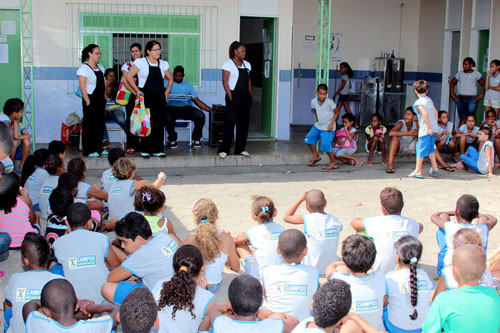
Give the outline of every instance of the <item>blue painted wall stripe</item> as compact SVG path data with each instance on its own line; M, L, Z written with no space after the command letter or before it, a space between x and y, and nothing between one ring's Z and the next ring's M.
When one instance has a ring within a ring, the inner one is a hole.
M405 72L404 80L407 81L426 80L430 82L441 82L442 78L442 73L424 72L415 72ZM316 76L316 69L300 69L301 78L306 79L314 79ZM372 73L369 71L363 70L361 71L354 71L354 75L353 79L363 79ZM330 70L330 79L335 78L335 74L336 70ZM298 69L294 69L294 78L298 78ZM337 78L340 79L342 75L339 70L337 73Z

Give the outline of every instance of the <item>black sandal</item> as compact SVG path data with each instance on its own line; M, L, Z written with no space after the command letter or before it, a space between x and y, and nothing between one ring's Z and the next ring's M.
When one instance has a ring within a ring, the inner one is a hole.
M386 169L386 173L391 174L395 173L395 169L393 168L388 168L390 169Z

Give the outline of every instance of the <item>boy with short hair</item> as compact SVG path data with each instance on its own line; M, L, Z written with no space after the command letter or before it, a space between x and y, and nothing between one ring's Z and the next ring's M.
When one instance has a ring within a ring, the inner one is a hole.
M308 145L314 157L308 162L308 166L313 166L322 159L317 152L316 145L321 138L321 143L320 147L322 151L327 153L331 163L323 167L324 170L328 170L337 169L338 167L336 163L332 145L335 136L336 124L339 114L341 105L336 106L335 102L327 97L328 95L328 88L326 84L319 84L316 91L317 97L311 100L311 111L315 114L316 122L306 136L304 143Z
M127 295L133 290L137 288L145 287L151 290L159 280L169 281L174 274L173 263L173 257L179 245L170 234L161 233L153 237L150 225L143 215L135 212L129 213L116 224L115 231L123 249L129 256L117 267L108 274L107 282L102 287L102 294L109 301L117 304L121 304ZM126 281L130 278L135 276L143 281L144 285ZM116 252L120 249L112 247Z
M493 230L498 220L493 216L489 214L483 214L479 213L479 202L475 196L468 194L463 194L457 201L455 211L441 212L437 212L431 216L431 221L439 228L436 234L436 238L440 251L438 255L438 263L437 267L438 275L441 276L442 269L446 266L451 265L451 261L453 254L453 237L457 231L463 228L471 228L479 234L485 251L487 247L489 231ZM451 216L455 216L456 221L451 221ZM475 219L477 219L475 224L471 223Z
M119 264L119 262L114 252L109 250L109 237L103 234L90 231L92 224L91 213L88 207L81 203L73 203L67 210L67 220L72 232L68 234L64 235L56 240L53 245L54 253L58 261L63 267L64 275L73 285L77 294L81 297L100 304L104 299L101 293L101 287L105 283L109 271L106 264L113 268Z
M418 97L419 97L413 106L418 118L419 127L418 138L416 148L416 165L415 170L407 177L414 178L422 178L422 169L424 158L428 156L430 158L432 167L428 175L433 175L439 172L436 160L435 147L435 140L438 129L438 113L431 99L427 96L429 88L429 84L425 80L420 80L414 83L414 90Z
M101 179L101 185L102 189L108 193L109 193L111 187L113 183L115 183L118 179L113 175L112 168L115 161L122 157L125 157L125 153L123 149L119 148L112 148L109 152L108 157L108 161L111 167L103 172Z
M47 267L50 255L50 249L49 245L41 235L31 232L25 235L21 247L21 257L23 265L28 267L28 271L13 274L10 278L5 289L5 300L3 304L4 314L7 332L10 333L24 332L25 326L22 314L23 305L29 301L35 299L39 299L43 287L48 281L59 278L61 276L47 272Z
M75 291L70 282L63 279L54 279L49 282L43 287L40 300L34 300L25 304L23 308L23 313L26 323L26 333L53 332L59 332L68 330L72 332L107 333L112 331L117 326L116 317L118 311L118 307L113 305L96 305L92 302L87 300L79 300L76 296ZM100 317L87 320L79 320L76 318L87 318L96 313L110 313Z
M388 293L386 281L383 273L376 271L368 274L374 262L376 253L375 244L365 236L354 234L346 238L342 245L342 262L332 263L327 270L327 279L337 278L346 282L351 286L352 300L351 311L358 314L372 325L379 330L384 330L384 325L382 320L383 308L387 303Z
M288 229L281 233L279 238L277 252L283 257L283 264L270 266L263 268L261 274L262 284L264 289L265 307L271 311L284 313L295 317L300 321L309 316L311 311L311 301L313 296L319 285L319 276L318 271L315 267L301 264L302 260L308 251L306 238L301 231L294 229Z
M256 278L250 275L240 275L231 281L228 291L228 298L225 304L216 306L210 313L210 319L214 333L225 333L229 332L248 333L262 332L271 333L291 332L294 327L298 324L298 320L293 317L279 313L275 313L269 310L259 310L263 300L263 293L262 286Z
M423 229L423 225L411 218L400 215L404 206L403 196L400 190L393 187L385 187L380 194L380 198L381 208L383 215L369 218L353 218L350 225L358 232L363 232L374 241L377 251L376 257L373 269L381 272L385 274L394 270L396 266L396 252L393 244L403 236L411 236L418 238L419 234Z
M129 293L121 305L117 317L117 321L120 323L123 333L149 333L153 328L156 329L159 327L158 310L156 302L150 291L145 288L138 288Z
M12 131L13 139L13 151L10 157L13 160L20 159L19 169L22 169L25 161L30 153L30 135L20 122L23 116L24 108L24 102L18 98L11 98L6 101L3 108L3 113L0 113L0 121L4 122Z
M500 327L500 298L497 292L494 288L480 286L479 282L486 268L486 254L478 245L466 244L455 249L452 260L452 265L453 275L459 284L459 288L442 292L437 296L431 305L428 315L422 327L423 331L427 333L440 333L444 328L444 332L498 332Z
M339 261L337 251L340 233L343 229L341 222L334 216L325 212L327 201L322 191L314 189L303 193L299 200L286 212L283 218L284 221L293 224L304 224L304 232L307 238L307 253L304 259L304 264L313 266L317 268L320 274L325 274L326 268L330 263ZM307 212L301 215L294 215L299 207L305 200Z
M367 165L369 166L373 166L373 161L372 163L373 156L376 150L382 154L382 160L383 164L387 164L386 157L385 139L385 134L387 131L386 127L382 125L383 121L381 115L377 114L373 114L371 117L371 125L367 126L365 130L366 138L366 149L369 154Z

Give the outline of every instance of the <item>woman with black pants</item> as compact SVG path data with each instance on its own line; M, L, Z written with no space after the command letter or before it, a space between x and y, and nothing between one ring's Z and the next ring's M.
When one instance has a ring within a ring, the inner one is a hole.
M226 104L225 117L224 134L223 141L218 151L219 157L225 158L229 152L233 138L234 128L236 124L236 136L234 154L246 156L250 155L245 149L248 134L250 113L252 102L252 87L249 73L251 69L251 64L244 60L246 53L246 46L242 43L235 41L230 45L229 52L229 59L222 65L222 81L224 89L226 93L225 100Z
M144 95L145 107L150 109L151 121L151 134L141 140L141 156L148 159L151 155L162 158L166 157L164 151L164 124L166 112L166 104L173 82L173 78L169 68L168 62L160 59L161 55L161 46L159 42L153 40L148 42L145 47L145 57L135 60L126 78L134 93L139 96ZM138 74L138 85L134 82L133 77ZM165 77L168 81L168 86L165 90L164 83Z
M82 64L77 71L77 75L79 79L79 85L82 96L83 117L82 126L82 137L83 155L91 157L99 157L102 151L101 147L105 125L104 115L106 106L104 75L104 68L98 64L101 54L99 47L94 44L89 44L83 49L81 58Z

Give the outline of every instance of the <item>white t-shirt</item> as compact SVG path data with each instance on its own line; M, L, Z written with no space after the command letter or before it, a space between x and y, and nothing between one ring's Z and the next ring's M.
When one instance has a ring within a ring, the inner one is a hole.
M213 333L226 333L231 332L236 333L255 333L259 332L272 333L282 333L284 328L284 323L281 319L269 318L265 319L261 321L258 320L254 321L244 321L232 320L231 318L221 315L216 317L213 323Z
M318 270L314 267L300 264L296 265L283 264L279 265L269 266L262 269L262 285L266 292L264 307L272 311L283 313L296 317L300 321L312 315L311 303L313 296L319 285L319 277Z
M304 227L304 232L307 238L308 253L304 259L304 264L313 266L317 268L320 274L324 274L328 265L333 262L339 261L337 251L340 233L343 229L343 226L339 220L334 216L330 214L314 213L303 213Z
M372 237L376 247L377 253L373 268L385 274L394 270L396 265L396 252L394 248L394 243L402 237L405 236L412 236L418 238L420 226L418 222L410 218L397 215L384 215L380 216L367 218L363 220L364 226L367 236Z
M101 179L101 186L103 190L109 193L111 187L114 183L118 181L118 178L115 177L112 172L112 168L109 168L103 172Z
M163 78L164 77L167 70L169 70L169 64L166 60L159 59L159 64L158 66L158 62L154 64L150 63L148 63L148 61L146 57L142 58L140 58L134 61L133 64L134 66L138 67L139 71L137 74L139 82L138 87L139 88L143 88L146 82L147 78L149 74L149 66L158 67L159 65Z
M415 311L411 303L410 270L407 268L394 271L389 273L385 276L388 288L388 319L393 325L403 330L416 330L421 328L430 308L430 296L434 286L432 281L424 270L417 268L417 282L418 296L416 308L418 315L417 320L412 320L409 316Z
M133 61L128 61L130 62L126 62L122 65L121 70L122 72L126 72L130 71L130 70L133 65Z
M319 328L308 328L307 325L312 322L314 322L314 317L308 317L302 321L293 329L291 333L324 333L325 331Z
M345 81L345 84L343 88L340 93L340 95L348 95L350 92L350 79L348 75L346 74L344 74L341 78L342 81Z
M109 219L114 219L116 216L120 219L124 217L127 213L136 211L133 204L135 192L136 191L132 192L132 190L135 180L118 180L112 184L108 193Z
M485 100L491 99L492 100L500 100L500 91L493 90L488 88L485 94ZM496 77L491 74L489 77L489 84L490 88L493 87L498 87L500 83L500 72Z
M336 109L336 105L334 101L327 97L322 104L320 104L317 97L311 100L311 110L316 111L317 121L315 125L318 129L326 131L334 116L334 110ZM336 129L336 123L333 124L333 131L337 130Z
M44 180L40 191L39 206L42 218L47 219L51 212L49 200L50 195L55 188L56 188L58 184L58 180L59 176L53 175L48 175Z
M100 70L103 74L104 76L104 68L102 65L98 64L98 69L93 69L88 65L86 63L81 65L77 71L77 76L82 76L87 78L86 86L85 89L87 93L87 94L91 95L94 91L96 86L97 77L95 73L93 72L96 72Z
M423 107L427 112L431 128L436 134L439 128L436 116L435 108L433 102L428 96L425 96L420 98L414 103L413 108L418 117L419 127L418 137L422 137L428 135L428 129L427 124L424 119L423 115L417 106Z
M377 271L373 273L365 276L356 276L340 273L334 273L328 278L330 279L334 278L342 280L348 283L351 287L352 301L351 311L359 315L378 330L384 330L383 320L382 322L384 296L388 294L387 285L384 275L380 272Z
M446 285L447 290L456 289L458 289L458 283L455 279L452 272L452 266L446 266L442 271L442 275L445 279ZM493 278L492 274L490 270L486 269L482 276L480 283L483 287L492 287L493 285Z
M29 314L26 321L26 333L39 333L43 332L60 333L68 332L77 333L108 333L112 331L113 323L113 319L108 315L87 320L82 320L78 321L70 327L64 327L53 319L47 317L43 314L37 311L34 311Z
M457 95L476 96L477 92L476 82L480 80L482 76L478 71L474 70L469 73L465 73L463 70L458 72L455 76L455 78L458 82Z
M282 258L277 252L277 248L279 236L285 230L282 226L274 222L267 222L251 228L245 232L250 242L252 248L254 249L255 257L259 267L259 271L265 267L273 265L278 265L282 263ZM255 277L259 279L259 276Z
M47 171L43 168L37 167L33 173L28 177L24 186L28 193L31 200L34 205L38 204L40 200L40 192L45 178L49 175Z
M488 161L486 150L486 146L490 147L490 155L492 163L494 166L495 158L495 152L492 141L486 141L481 147L480 152L479 150L478 166L478 170L483 174L488 174L489 170Z
M480 236L483 247L486 251L487 246L489 230L487 225L483 224L462 224L455 221L449 221L444 223L444 227L447 249L446 254L442 262L447 266L452 265L452 258L454 249L453 238L456 232L463 228L470 228L477 232Z
M438 129L437 133L438 135L442 133L442 132L446 130L448 131L450 135L452 135L453 127L454 127L452 122L448 122L445 127L441 127L443 126L439 123L438 124ZM440 140L446 140L447 138L447 136L443 135Z
M462 133L467 133L476 134L476 136L479 132L479 128L478 126L474 126L474 127L470 133L469 131L466 124L464 124L459 127L459 131ZM469 144L470 144L476 141L478 139L468 136L466 136L466 143Z
M78 183L77 192L77 197L84 198L89 198L88 192L92 186L90 184L83 182L79 181Z
M214 261L210 263L205 263L206 270L205 274L206 274L207 283L210 285L217 284L221 282L223 277L223 270L226 262L228 258L228 254L221 251L218 257L216 257Z
M230 73L228 81L229 88L230 90L234 90L239 77L239 72L238 68L242 69L245 68L250 72L251 70L251 64L243 59L243 66L239 67L236 65L232 59L228 59L222 66L222 70Z

